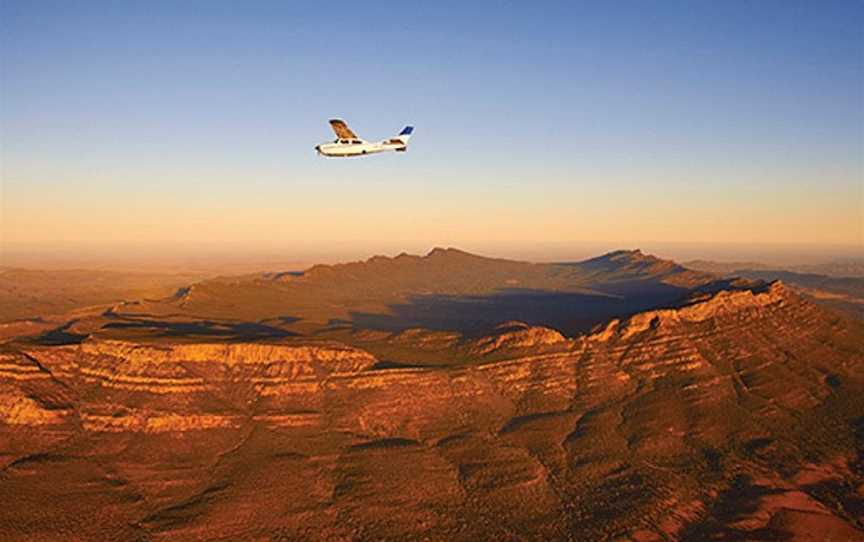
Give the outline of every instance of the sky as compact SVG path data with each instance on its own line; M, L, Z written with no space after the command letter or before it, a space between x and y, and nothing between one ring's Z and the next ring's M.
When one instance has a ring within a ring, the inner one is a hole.
M0 237L5 258L17 251L148 254L262 250L291 257L413 251L442 246L539 258L566 255L569 247L662 245L787 246L860 251L864 237L864 2L674 2L267 2L37 2L0 1ZM343 117L360 137L383 140L411 123L415 130L409 151L347 160L317 157L313 146L333 138L327 119Z

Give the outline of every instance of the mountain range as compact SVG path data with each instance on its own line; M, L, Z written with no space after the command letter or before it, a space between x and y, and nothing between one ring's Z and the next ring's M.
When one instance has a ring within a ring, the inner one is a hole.
M864 540L864 322L784 282L720 276L634 251L618 251L585 261L541 264L487 258L452 249L436 249L424 256L402 255L310 269L200 280L159 299L130 299L50 321L55 327L14 328L0 344L0 495L0 535L5 540L103 539L112 540Z

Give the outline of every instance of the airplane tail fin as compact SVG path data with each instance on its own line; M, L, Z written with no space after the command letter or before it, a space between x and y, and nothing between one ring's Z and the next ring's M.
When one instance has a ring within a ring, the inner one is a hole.
M413 126L406 126L394 139L399 141L407 145L410 139L413 132Z

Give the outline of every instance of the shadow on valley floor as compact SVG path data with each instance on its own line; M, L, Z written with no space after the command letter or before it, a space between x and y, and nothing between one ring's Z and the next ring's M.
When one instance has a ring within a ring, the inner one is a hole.
M689 290L672 286L643 283L639 285L630 283L611 288L600 294L511 289L492 296L457 296L441 295L413 296L408 303L391 305L389 314L351 312L350 322L357 328L391 331L420 327L435 330L448 330L466 333L481 332L509 320L518 320L529 324L550 327L569 335L582 333L612 318L628 316L636 312L675 304L683 300Z
M780 528L769 525L755 530L735 527L739 523L758 512L761 500L765 497L782 493L784 490L756 485L750 475L743 474L735 477L730 487L721 493L712 505L706 518L687 527L681 535L681 540L694 542L706 540L745 541L778 541L792 539L792 534Z
M204 320L202 321L176 322L138 319L134 321L112 322L105 325L102 330L119 330L138 333L155 338L194 338L206 337L227 340L250 341L266 339L273 339L296 336L296 333L275 327L255 322L229 323Z
M56 346L74 344L78 344L88 337L84 334L75 333L70 330L77 320L72 320L61 326L46 332L36 337L30 341L36 344L46 346Z

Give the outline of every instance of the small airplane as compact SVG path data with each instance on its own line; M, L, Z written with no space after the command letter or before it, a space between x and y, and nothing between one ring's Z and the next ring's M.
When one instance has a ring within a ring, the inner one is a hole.
M337 137L333 142L323 143L314 147L319 155L330 157L345 157L360 156L388 151L405 152L413 131L413 126L407 126L395 137L378 142L367 142L357 137L344 121L332 118L329 122Z

